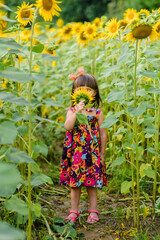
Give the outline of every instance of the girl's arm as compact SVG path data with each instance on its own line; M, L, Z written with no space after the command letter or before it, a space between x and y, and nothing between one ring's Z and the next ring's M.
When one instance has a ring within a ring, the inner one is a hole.
M104 157L106 146L107 140L106 129L104 128L100 128L101 124L103 123L104 119L104 118L102 111L99 115L98 122L100 134L101 149L101 156L102 164L106 163L104 161Z
M67 112L66 120L64 124L65 129L68 130L72 130L74 127L76 120L76 112L82 112L83 109L85 105L84 106L84 101L81 101L75 108L75 112L74 112L70 110Z

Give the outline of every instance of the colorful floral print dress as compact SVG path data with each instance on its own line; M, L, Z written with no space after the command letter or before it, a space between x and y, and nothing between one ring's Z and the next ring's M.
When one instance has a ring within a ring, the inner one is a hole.
M100 188L107 185L106 167L102 166L100 156L101 156L100 145L100 138L98 122L98 116L102 110L97 109L95 116L87 116L90 127L93 138L93 140L90 134L87 125L76 124L72 130L67 131L64 143L63 151L61 161L60 180L60 184L73 187L85 186L89 186L96 187ZM95 109L93 108L88 111L92 111ZM69 110L73 111L73 107Z

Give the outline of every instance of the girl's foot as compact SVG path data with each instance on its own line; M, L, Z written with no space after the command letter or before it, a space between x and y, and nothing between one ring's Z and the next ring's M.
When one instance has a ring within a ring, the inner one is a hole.
M99 220L99 216L97 216L101 213L96 210L90 210L89 213L88 220L87 218L87 223L93 224L94 223L98 222Z
M75 223L78 218L80 213L78 211L74 211L72 210L68 213L70 213L65 219L65 221L71 222Z

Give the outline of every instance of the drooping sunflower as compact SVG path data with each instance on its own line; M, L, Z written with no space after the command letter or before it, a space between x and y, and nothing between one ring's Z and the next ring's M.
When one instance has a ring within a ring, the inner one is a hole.
M149 16L150 14L150 12L146 9L141 9L139 13L138 11L138 18L143 19Z
M107 38L113 38L117 36L118 34L118 23L116 18L112 18L111 20L107 22L105 29L105 30L107 33Z
M74 106L76 106L80 101L84 100L84 104L86 105L91 104L94 99L94 97L91 91L89 91L89 90L82 87L78 88L73 92L75 93L71 94L71 98Z
M124 20L128 21L129 22L133 21L134 19L138 19L138 17L137 10L136 10L132 8L133 9L127 9L125 14L124 12Z
M61 3L61 1L53 0L37 0L36 3L38 4L36 4L39 9L39 14L43 17L45 21L52 21L52 18L54 15L59 16L60 14L61 9L58 5L57 3Z
M160 21L158 21L154 26L154 30L155 30L158 36L160 36Z
M58 33L59 31L59 36L65 39L66 40L72 39L71 38L72 32L72 28L71 24L67 24L66 26L60 29L59 29Z
M139 23L137 24L132 28L131 32L126 35L126 37L127 41L128 41L132 40L132 44L134 43L136 39L140 40L141 41L148 38L152 41L154 41L154 40L157 36L157 35L152 25L148 23L144 22L145 23Z
M97 33L96 28L97 30L97 27L89 22L84 25L84 29L86 36L89 40L93 40Z
M80 44L88 44L88 38L86 36L84 29L81 29L81 30L78 35L77 38L77 42Z
M118 23L118 29L122 30L123 31L126 27L128 24L129 23L125 20L119 20Z
M27 5L24 1L21 6L22 7L18 6L17 8L18 8L16 19L17 17L18 23L19 21L22 25L26 26L27 24L32 22L33 15L34 13L33 4L29 5L29 2Z
M96 17L93 22L93 25L97 26L95 27L100 27L102 24L100 18Z

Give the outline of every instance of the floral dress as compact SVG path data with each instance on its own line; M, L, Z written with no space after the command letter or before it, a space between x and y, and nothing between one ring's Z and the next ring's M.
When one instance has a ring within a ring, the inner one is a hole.
M67 131L64 143L63 151L61 161L60 180L60 184L73 187L85 186L89 186L96 187L100 188L107 185L106 167L102 166L100 157L101 155L100 142L100 138L98 122L98 116L102 110L97 109L95 116L87 116L93 138L91 136L87 125L77 124L77 122L72 130ZM94 107L88 111L95 111ZM69 109L74 112L73 108Z

